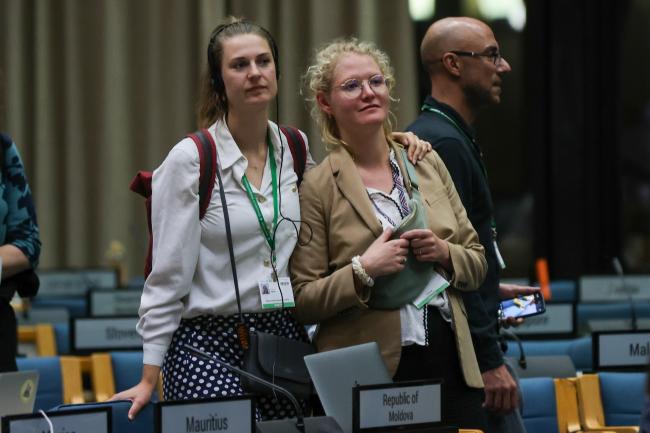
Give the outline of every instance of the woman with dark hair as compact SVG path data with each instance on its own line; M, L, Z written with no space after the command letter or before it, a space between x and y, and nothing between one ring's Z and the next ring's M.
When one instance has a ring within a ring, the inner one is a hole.
M199 110L199 124L211 134L216 144L220 172L223 185L215 185L205 216L199 220L199 153L193 141L187 138L176 144L160 167L154 171L152 185L152 269L144 284L137 329L143 338L144 367L141 381L135 387L115 395L113 399L131 399L133 403L129 413L130 419L149 401L162 369L164 399L175 400L240 395L244 393L238 376L213 362L205 362L183 348L186 343L237 367L242 367L243 349L237 333L240 321L237 297L234 286L219 188L223 187L228 207L244 325L248 328L272 333L297 340L306 340L304 329L294 319L290 309L263 309L261 301L261 283L288 276L288 261L298 236L291 221L300 219L296 176L286 138L275 123L269 120L269 108L277 93L277 48L269 32L257 24L233 18L229 23L220 25L212 33L208 48L208 64L204 79ZM287 399L259 396L257 400L258 420L296 416ZM307 156L307 166L313 165L312 158Z

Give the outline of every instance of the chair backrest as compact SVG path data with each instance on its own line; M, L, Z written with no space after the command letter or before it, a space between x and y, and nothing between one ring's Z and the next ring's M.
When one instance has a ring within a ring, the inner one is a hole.
M523 399L521 412L524 424L528 433L551 433L558 432L558 416L556 404L554 379L538 377L540 378L523 378L519 381Z
M61 405L54 410L59 411L72 411L107 406L112 408L112 432L117 433L153 433L154 423L154 417L153 404L149 404L142 408L133 421L128 421L128 411L131 405L131 401L113 401L109 402L90 403L75 405Z
M105 401L117 392L125 390L137 384L141 379L143 360L143 355L141 351L133 351L119 352L115 351L110 353L98 353L91 355L90 359L91 365L91 378L96 400L99 402ZM152 401L159 401L158 394L161 388L159 387L152 396Z
M605 425L604 413L600 391L599 379L597 374L585 374L577 378L576 383L580 413L581 425L587 430L598 429Z
M593 368L592 347L592 342L591 335L573 340L569 348L569 352L568 353L572 360L575 366L579 370L590 370Z
M577 299L577 283L573 280L556 280L550 282L551 287L552 297L549 302L553 303L566 302L575 302Z
M558 425L559 433L571 433L581 431L579 408L576 387L575 378L559 378L554 380L555 387Z
M44 297L35 297L32 302L32 308L62 308L66 309L71 317L84 317L87 313L87 300L86 296L74 297L50 298Z
M31 343L35 344L35 354L39 356L51 357L57 355L56 345L53 328L51 324L39 324L35 325L20 325L18 328L18 340L20 344Z
M604 413L604 417L606 425L619 426L632 426L639 425L642 411L646 397L644 392L646 380L645 373L635 372L602 372L598 375L600 387L600 391Z
M39 373L39 382L34 409L36 411L40 409L47 410L64 402L63 397L63 383L61 367L59 357L41 357L17 358L18 369L22 371L29 370L37 370Z
M577 370L587 370L592 368L591 337L584 337L576 339L566 339L535 341L522 341L523 349L526 357L533 356L545 356L568 355L572 360L574 365ZM519 357L520 353L517 343L509 342L506 355L510 357Z
M567 355L557 355L553 356L526 356L526 367L521 367L516 360L510 364L515 368L519 378L544 377L557 378L572 377L576 376L576 369L571 358Z
M57 350L59 355L65 355L70 353L70 326L68 322L64 323L56 323L53 325L56 344Z
M68 323L70 315L66 308L30 308L25 309L21 312L16 311L17 322L21 325L34 325L40 323L50 323L54 324L61 323Z
M141 379L143 360L143 353L140 351L130 351L126 352L110 352L115 387L117 392L127 389L139 383Z

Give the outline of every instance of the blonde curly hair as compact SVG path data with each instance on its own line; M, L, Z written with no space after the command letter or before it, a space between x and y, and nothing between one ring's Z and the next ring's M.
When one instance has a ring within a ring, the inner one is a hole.
M341 138L335 118L323 111L316 100L318 93L329 93L332 89L335 69L341 57L347 54L356 54L369 56L376 62L385 78L388 86L390 101L397 101L392 96L392 91L395 83L394 74L388 55L382 51L372 42L360 41L356 38L342 38L328 43L316 51L313 64L308 67L303 77L303 94L311 106L310 112L312 117L318 124L322 138L328 150L341 145L346 145ZM384 133L388 139L393 129L391 120L392 112L383 123Z

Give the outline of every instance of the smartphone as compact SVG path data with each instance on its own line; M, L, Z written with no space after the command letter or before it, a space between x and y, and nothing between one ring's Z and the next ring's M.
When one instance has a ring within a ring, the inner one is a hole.
M521 318L543 314L546 310L543 295L539 292L535 292L534 294L521 296L506 300L500 301L499 314L502 319L511 317L516 318Z

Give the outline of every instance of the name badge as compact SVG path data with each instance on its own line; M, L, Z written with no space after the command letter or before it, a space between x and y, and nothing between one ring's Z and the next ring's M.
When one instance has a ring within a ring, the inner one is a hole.
M262 280L258 282L262 306L263 309L269 309L295 307L295 303L293 293L291 282L288 277L280 277L277 282L270 279Z
M434 277L430 279L427 285L417 298L411 302L419 309L421 309L426 305L435 297L444 291L449 286L449 282L443 277L438 273L434 271Z
M83 409L71 411L64 411L50 412L46 413L54 428L53 432L60 433L91 432L96 433L108 433L112 431L111 420L111 407ZM2 432L7 433L22 433L49 432L50 428L44 417L40 413L36 414L18 415L7 416L2 418Z
M223 398L188 401L172 401L156 403L154 409L155 413L154 428L154 433L177 433L182 432L187 433L200 432L239 433L253 433L255 426L255 411L254 404L251 398L239 397L223 397Z
M360 433L366 431L365 429L377 429L389 427L407 426L423 428L439 425L441 421L441 380L428 380L424 381L403 382L391 384L358 386L353 389L353 433Z
M494 239L493 244L497 260L501 270L506 269L506 264L501 254L497 243Z

